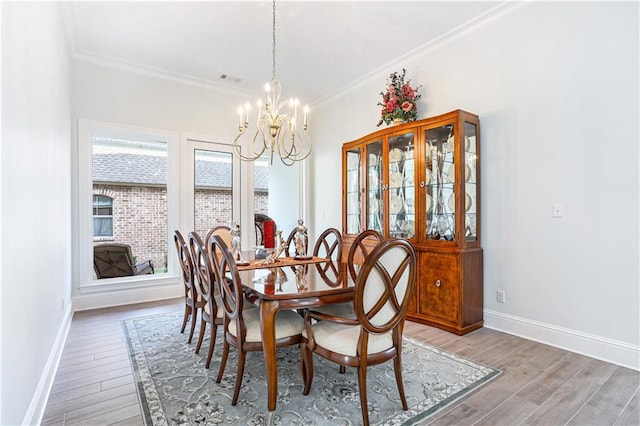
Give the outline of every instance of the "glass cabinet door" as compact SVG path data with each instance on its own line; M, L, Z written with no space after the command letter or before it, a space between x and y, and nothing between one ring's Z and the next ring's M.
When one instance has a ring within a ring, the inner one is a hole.
M465 180L465 199L466 205L465 228L465 237L466 241L477 241L477 218L478 214L477 203L478 198L477 177L477 162L478 158L477 135L477 127L474 123L464 122L464 128L465 138L464 142Z
M360 164L361 152L361 148L355 148L346 152L346 232L349 234L357 234L361 232L361 199Z
M389 237L415 238L415 193L414 146L414 133L408 133L388 138L388 191Z
M442 126L425 130L425 177L424 181L425 217L425 238L431 240L440 240L453 241L455 237L455 219L454 215L456 202L454 189L455 181L455 137L453 124L447 124Z
M382 141L379 140L366 145L366 169L367 183L366 192L367 196L366 209L366 229L371 229L376 230L384 234L383 223L383 210L384 206L383 201L382 159Z

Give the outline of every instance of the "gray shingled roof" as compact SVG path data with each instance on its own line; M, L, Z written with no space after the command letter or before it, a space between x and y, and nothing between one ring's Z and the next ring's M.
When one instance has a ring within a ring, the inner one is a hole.
M166 184L166 157L134 154L116 153L118 154L94 154L93 159L93 181L103 183L120 183L162 185ZM215 188L231 188L231 164L227 163L196 160L196 187ZM256 189L268 190L268 166L256 166L255 171Z

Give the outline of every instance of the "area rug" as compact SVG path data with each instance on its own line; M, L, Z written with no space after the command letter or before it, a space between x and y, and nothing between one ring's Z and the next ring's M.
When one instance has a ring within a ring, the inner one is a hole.
M210 424L264 425L267 418L267 397L266 376L263 353L248 353L242 387L237 405L231 406L237 363L236 351L232 347L223 379L219 384L215 382L222 352L222 338L218 336L210 369L204 368L210 340L204 341L199 355L194 354L196 335L191 345L187 343L187 333L181 335L182 313L177 312L136 318L123 321L123 325L145 422L149 425ZM403 379L409 410L403 412L397 389L391 362L369 367L367 377L369 422L376 425L413 425L500 375L500 371L405 337L403 347ZM304 397L299 360L299 347L278 348L278 398L273 423L279 425L356 425L362 423L356 369L348 368L345 374L339 374L339 366L314 355L314 377L310 394Z

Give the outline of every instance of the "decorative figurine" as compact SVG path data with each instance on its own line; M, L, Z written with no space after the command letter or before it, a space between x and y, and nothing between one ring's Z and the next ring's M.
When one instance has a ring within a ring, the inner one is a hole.
M230 231L232 238L232 253L237 264L240 265L248 264L249 263L242 258L241 249L241 243L240 226L236 221Z
M307 227L303 224L303 220L299 218L298 224L294 238L295 245L296 251L296 257L301 258L307 258L307 248L308 238Z

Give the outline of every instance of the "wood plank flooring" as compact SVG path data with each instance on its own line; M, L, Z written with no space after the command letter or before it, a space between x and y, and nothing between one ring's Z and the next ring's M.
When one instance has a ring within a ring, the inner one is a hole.
M464 336L459 336L428 326L406 322L405 335L501 370L503 374L492 382L423 421L420 425L640 425L640 372L485 328L480 329ZM183 311L183 302L179 299L75 313L42 423L44 425L144 425L136 392L121 323L123 319L164 312Z

